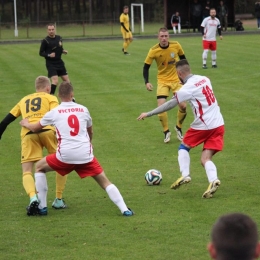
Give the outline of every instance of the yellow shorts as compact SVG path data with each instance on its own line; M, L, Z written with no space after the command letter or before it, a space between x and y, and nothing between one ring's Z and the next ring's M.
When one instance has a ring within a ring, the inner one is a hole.
M157 96L165 96L169 97L170 92L171 90L174 95L175 93L175 92L179 90L182 86L182 84L178 82L179 83L165 82L163 83L158 83L157 88Z
M129 32L124 31L126 30L121 30L121 32L124 40L125 39L129 39L133 37L132 34L133 33L129 31Z
M43 156L43 148L45 147L49 154L57 152L56 151L57 145L57 141L55 133L56 132L52 130L48 130L38 133L33 133L25 135L25 136L21 141L21 163L38 161L39 160L44 157Z

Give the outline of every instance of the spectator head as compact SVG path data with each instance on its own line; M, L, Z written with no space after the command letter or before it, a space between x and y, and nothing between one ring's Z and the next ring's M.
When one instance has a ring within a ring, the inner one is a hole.
M214 225L211 232L211 241L208 246L208 250L212 259L223 260L252 260L258 258L260 254L260 244L258 240L258 232L256 223L248 216L244 214L238 213L234 213L221 216Z

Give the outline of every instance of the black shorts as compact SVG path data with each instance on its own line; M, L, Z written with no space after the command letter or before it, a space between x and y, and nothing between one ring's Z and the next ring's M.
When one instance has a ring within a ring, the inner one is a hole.
M68 75L68 74L63 61L62 60L60 61L53 61L49 62L51 61L46 62L46 66L48 73L48 77L50 78L54 76L61 76Z

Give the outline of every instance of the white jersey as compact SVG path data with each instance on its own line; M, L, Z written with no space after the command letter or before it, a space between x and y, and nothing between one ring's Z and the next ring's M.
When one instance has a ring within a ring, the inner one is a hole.
M194 116L194 121L190 124L191 128L198 130L207 130L216 128L225 124L217 101L214 95L211 83L207 77L198 75L191 75L191 76L178 92L176 92L175 96L179 103L184 101L188 101L192 109Z
M214 19L210 18L212 17L210 16L204 19L201 24L201 27L204 27L204 33L205 37L203 37L203 40L210 41L216 41L216 32L218 28L221 28L220 22L218 18L215 17Z
M39 121L42 126L50 125L54 125L56 128L56 134L58 141L58 146L56 152L57 159L65 163L72 164L80 164L87 163L93 160L93 151L89 136L87 132L87 128L92 126L92 119L87 108L79 104L72 102L62 102L60 105L45 114L43 118Z

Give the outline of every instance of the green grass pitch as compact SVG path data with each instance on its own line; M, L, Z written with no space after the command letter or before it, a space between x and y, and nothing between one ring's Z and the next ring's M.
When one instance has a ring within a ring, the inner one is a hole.
M221 214L232 212L241 212L251 215L260 226L259 197L260 193L259 184L259 135L260 131L259 116L259 55L258 35L224 35L223 40L218 40L217 62L219 69L202 70L202 45L200 36L190 37L175 37L182 45L194 74L204 74L210 78L224 118L226 130L224 151L216 155L214 159L222 185L212 199L207 200L200 198L208 185L204 170L200 164L201 146L191 150L191 172L192 182L176 191L170 189L170 185L179 177L177 158L178 141L173 134L170 144L164 144L161 126L156 116L140 122L135 119L140 113L153 109L156 105L156 66L154 62L150 70L150 79L154 86L154 92L148 92L145 87L142 76L143 63L149 48L156 43L158 39L135 39L129 48L130 56L124 56L121 50L122 40L73 42L64 40L64 48L69 51L68 55L63 57L73 85L77 102L88 107L93 119L93 140L94 152L110 180L117 185L129 207L135 211L136 215L130 218L123 217L101 188L90 178L82 180L73 172L69 176L64 195L68 208L63 210L55 210L50 207L55 195L55 174L51 172L47 176L49 188L48 198L49 214L45 217L27 217L25 209L29 201L22 186L22 176L20 162L20 133L19 118L10 125L0 141L1 197L0 224L0 259L89 259L93 260L120 259L149 259L204 260L209 259L206 246L210 238L210 230L212 225ZM46 74L44 59L38 55L40 43L26 44L1 45L0 66L0 118L2 119L23 96L34 91L34 81L37 76ZM146 170L156 168L162 172L163 180L160 186L147 186L144 179ZM170 130L174 127L176 119L176 109L169 111ZM186 131L193 118L189 107L184 125ZM210 65L210 53L207 64Z

